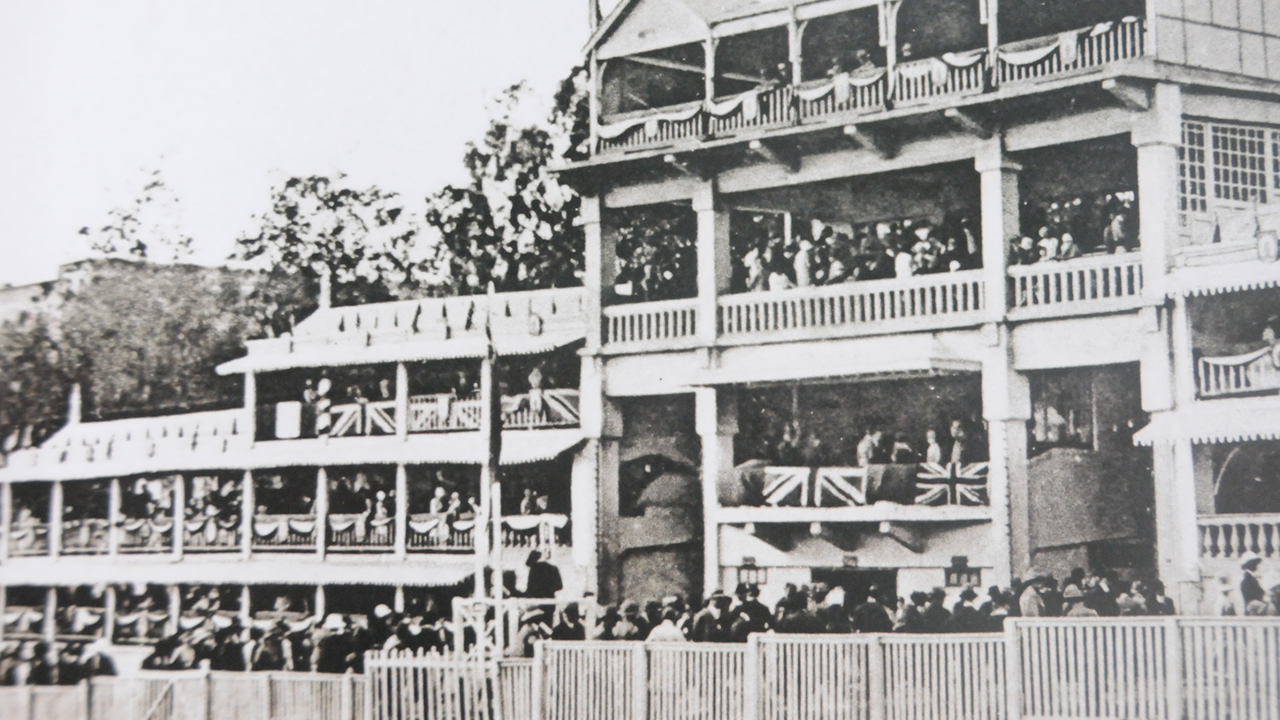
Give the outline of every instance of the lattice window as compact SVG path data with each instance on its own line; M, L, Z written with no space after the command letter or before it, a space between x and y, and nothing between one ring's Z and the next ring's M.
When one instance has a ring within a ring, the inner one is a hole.
M1205 143L1205 128L1202 123L1184 122L1182 132L1182 145L1178 148L1179 168L1179 209L1183 212L1206 212L1208 203L1207 198Z
M1267 203L1271 182L1268 177L1271 173L1271 149L1266 130L1235 126L1213 125L1211 129L1213 158L1214 195L1216 199L1236 202Z

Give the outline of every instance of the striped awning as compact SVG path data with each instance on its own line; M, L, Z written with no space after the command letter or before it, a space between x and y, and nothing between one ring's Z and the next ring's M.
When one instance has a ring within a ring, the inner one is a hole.
M1170 273L1166 288L1168 297L1185 296L1204 296L1268 288L1280 286L1280 262L1269 263L1257 262L1239 262L1227 264L1181 268Z
M1280 439L1280 406L1273 397L1242 400L1225 400L1197 403L1190 408L1177 411L1154 414L1150 423L1134 435L1135 445L1148 446L1161 443L1189 440L1197 444L1224 443Z

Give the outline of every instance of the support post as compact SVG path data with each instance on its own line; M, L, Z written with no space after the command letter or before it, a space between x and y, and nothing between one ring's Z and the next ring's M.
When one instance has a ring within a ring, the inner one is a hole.
M396 364L395 409L395 422L396 436L402 440L407 439L409 414L409 383L407 367L404 361Z
M242 628L247 629L251 627L252 617L251 601L252 601L251 587L248 584L241 586L239 615Z
M1004 630L1006 653L1005 664L1006 720L1022 720L1022 688L1023 676L1020 639L1019 632L1019 621L1014 618L1007 618L1004 622Z
M713 101L715 97L716 53L718 42L716 38L708 36L704 43L704 99L709 102Z
M581 466L574 462L573 511L575 555L588 570L587 587L611 601L616 600L616 562L619 545L619 518L618 479L619 439L622 435L623 419L621 411L605 394L603 360L598 356L584 356L581 361L580 382L580 425L587 442L580 454ZM581 557L577 546L580 542L583 546Z
M791 68L791 83L796 86L800 85L803 80L803 63L802 44L803 34L807 23L798 21L795 16L793 5L792 14L788 24L788 57Z
M1130 140L1137 150L1138 196L1141 201L1139 208L1139 237L1142 255L1143 289L1144 295L1152 305L1165 305L1166 279L1171 250L1169 241L1177 235L1177 214L1178 150L1181 143L1182 103L1180 85L1163 83L1155 86L1150 109L1136 116Z
M641 719L648 717L648 707L649 681L647 649L644 643L634 643L631 656L633 685L634 691L632 695L632 718Z
M322 561L325 557L327 546L328 494L328 482L327 473L324 467L319 467L317 471L316 490L316 496L314 501L315 521L315 535L316 553Z
M718 488L723 477L733 471L733 443L737 430L737 407L732 388L697 388L695 392L695 420L702 447L701 469L703 516L703 552L704 556L703 595L707 597L720 587L720 561Z
M240 551L243 558L248 559L252 553L254 520L256 512L254 478L251 471L247 470L243 474L241 493L241 518Z
M1001 325L987 325L984 329L988 341L984 351L982 378L984 418L987 422L989 447L988 494L992 516L991 528L995 536L991 555L997 559L994 582L1006 586L1013 575L1023 573L1031 563L1026 423L1030 418L1030 387L1026 376L1016 371L1013 365L1008 326Z
M602 199L597 195L585 195L581 196L580 215L584 233L584 295L587 330L583 353L592 354L598 353L602 344L603 318L603 299L611 293L616 271L616 257L614 243L604 237L602 226Z
M257 394L256 373L250 371L245 373L244 380L244 408L245 432L251 445L257 438Z
M46 591L45 600L44 615L42 619L41 632L42 638L48 645L51 653L55 652L53 646L56 635L57 587L49 587Z
M167 606L168 612L168 616L166 624L166 635L176 635L180 630L181 604L182 599L180 586L175 584L167 586L168 602Z
M323 622L326 615L326 597L325 586L322 584L317 584L314 597L314 615L317 625Z
M572 561L577 567L587 569L584 591L597 593L597 566L598 498L597 491L599 439L587 439L585 444L574 456L571 471L571 509L572 527L571 531Z
M531 707L531 715L530 720L542 720L543 716L544 674L544 644L540 642L534 644L534 654L532 668ZM754 716L747 715L751 720L755 720Z
M114 638L115 620L117 612L118 602L116 586L108 584L104 591L103 637L107 643L112 643Z
M177 473L173 478L174 485L172 496L172 520L173 524L172 537L172 554L175 560L181 560L184 554L185 538L185 514L186 496L185 479L183 475Z
M998 134L981 143L975 159L975 168L980 175L980 194L982 238L982 258L988 316L995 322L1002 320L1009 305L1006 276L1009 256L1009 241L1020 233L1020 219L1018 175L1022 168L1005 155L1002 137Z
M475 522L472 533L475 556L474 565L475 569L474 596L477 600L487 598L485 570L491 558L491 540L490 523L494 521L493 515L494 503L492 495L496 473L486 445L482 457L479 482L479 496L480 513ZM482 441L487 441L493 419L489 401L495 389L493 385L493 360L487 355L481 359L480 377L481 417L481 433ZM493 579L495 585L500 585L501 580L500 576Z
M869 705L869 720L885 720L886 716L885 655L881 636L874 634L870 636L868 664L868 679L870 692Z
M64 491L62 481L53 481L50 490L50 499L48 517L47 543L49 556L55 558L60 556L63 536L62 530L64 506Z
M7 612L7 601L6 586L0 583L0 643L4 642L4 636L5 624L4 619Z
M408 510L409 506L407 471L406 467L402 462L396 465L395 486L395 510L393 548L395 557L402 560L407 556Z
M697 270L698 304L697 332L700 343L705 347L713 348L717 338L718 297L729 290L731 274L730 241L730 215L728 209L720 206L715 180L704 182L693 198L693 208L697 215Z
M7 562L10 556L10 546L12 527L13 513L12 484L8 482L1 482L0 487L0 564Z
M395 588L393 600L393 609L396 613L403 614L405 610L406 605L404 587L403 585L397 585Z
M112 478L109 485L108 496L107 519L108 523L107 532L108 554L113 556L119 554L119 526L121 522L121 483L119 478Z

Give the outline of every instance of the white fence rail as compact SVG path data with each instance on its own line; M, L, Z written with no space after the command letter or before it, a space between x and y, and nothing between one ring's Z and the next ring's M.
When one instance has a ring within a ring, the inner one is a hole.
M1077 313L1107 312L1131 309L1140 305L1143 284L1141 252L1101 255L1062 261L1051 261L1009 268L1011 319L1027 319Z
M1246 354L1223 357L1200 357L1196 363L1198 396L1202 398L1230 396L1280 390L1280 368L1276 365L1280 358L1275 347L1267 347Z
M680 720L1020 720L1024 718L1182 718L1186 720L1280 720L1280 618L1016 619L1006 622L1006 632L981 635L754 635L747 644L607 642L542 642L532 659L489 661L469 655L366 654L366 676L274 673L144 673L144 678L99 678L79 686L0 688L1 716L18 720L204 720L242 717L251 720L505 720Z
M696 299L648 302L608 307L604 311L606 330L606 344L612 347L661 350L691 347L696 339L698 321Z
M1237 560L1250 552L1266 559L1280 559L1280 513L1265 514L1240 514L1200 516L1197 520L1201 557Z

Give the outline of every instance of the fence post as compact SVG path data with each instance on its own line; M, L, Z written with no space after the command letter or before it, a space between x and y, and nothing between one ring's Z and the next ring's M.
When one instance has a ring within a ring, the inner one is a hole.
M1171 720L1180 720L1183 716L1183 691L1184 673L1182 652L1181 625L1177 617L1167 617L1164 624L1165 646L1165 660L1167 717Z
M91 693L90 680L86 678L77 684L81 690L82 710L82 716L84 720L91 720Z
M543 715L544 691L544 642L537 642L534 646L534 654L531 672L531 716L530 720L542 720Z
M743 703L745 720L758 720L760 715L759 704L760 683L759 672L759 634L749 635L744 657L743 685L744 689Z
M868 663L868 678L870 694L869 702L870 720L884 720L886 715L885 658L884 648L881 636L876 634L870 636Z
M632 720L647 720L648 712L648 698L649 682L648 673L647 650L643 642L638 642L633 646L632 655L632 673L634 690L632 700Z
M1021 695L1022 683L1021 667L1022 665L1018 621L1012 618L1006 618L1004 622L1004 629L1006 648L1005 681L1007 700L1007 720L1022 720L1022 699Z

